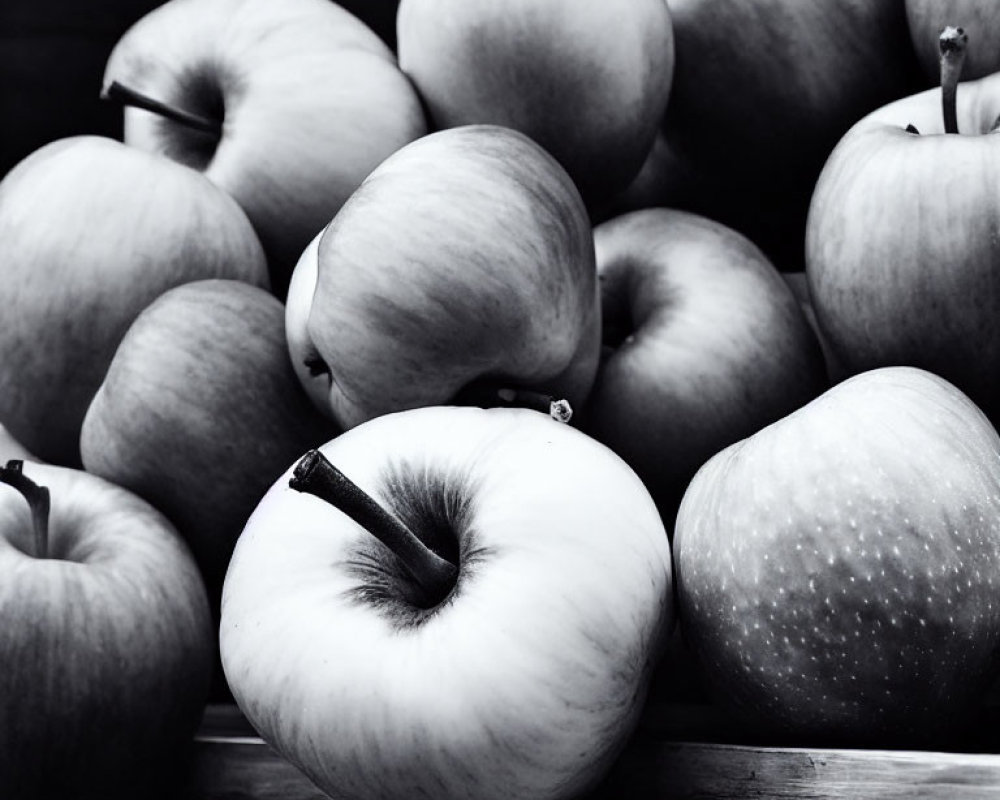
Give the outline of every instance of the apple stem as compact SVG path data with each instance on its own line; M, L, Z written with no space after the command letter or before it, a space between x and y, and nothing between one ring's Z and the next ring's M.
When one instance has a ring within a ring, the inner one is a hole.
M963 28L949 26L944 28L939 37L940 67L940 80L945 133L958 134L957 113L957 91L966 55L968 37Z
M383 507L335 466L318 450L314 449L307 452L296 465L289 483L290 488L318 497L336 507L374 536L399 558L409 573L429 598L443 598L454 585L457 577L457 567L431 550L396 516Z
M524 388L478 386L472 389L467 388L460 396L459 401L486 408L499 407L524 408L544 413L559 422L568 423L574 414L569 400L556 398L546 393Z
M179 109L150 97L117 81L113 81L102 93L102 99L116 101L126 106L130 106L151 112L190 128L218 137L222 135L222 125L220 121L208 118Z
M17 490L27 501L31 510L34 533L34 555L38 558L46 558L48 553L48 527L50 508L50 493L47 487L40 486L26 476L23 472L23 460L12 459L8 461L4 467L0 468L0 482L8 485Z

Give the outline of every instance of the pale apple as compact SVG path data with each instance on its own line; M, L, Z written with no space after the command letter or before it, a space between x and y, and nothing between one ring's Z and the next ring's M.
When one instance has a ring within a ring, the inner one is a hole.
M7 800L173 798L190 755L190 748L206 699L215 640L204 587L190 552L165 517L130 492L76 469L10 460L0 470L0 660L0 795Z
M286 314L287 337L298 372L321 407L345 429L387 412L461 401L485 403L507 388L527 388L568 400L573 409L581 406L593 382L600 351L600 310L591 226L579 192L559 164L527 136L501 126L463 126L433 133L399 150L374 170L298 262Z
M432 407L385 415L355 428L308 454L275 483L253 514L236 546L224 589L220 646L227 677L240 707L265 740L332 796L340 798L576 798L600 781L636 726L650 678L673 624L672 578L668 538L651 498L634 472L611 451L577 430L531 410Z
M0 327L0 421L22 445L45 461L79 466L79 434L83 417L120 340L133 319L163 291L187 281L204 278L232 278L267 287L268 277L264 253L251 225L235 201L198 172L180 164L103 137L80 136L49 143L22 161L0 183L0 237L4 252L0 295L4 323Z
M291 270L305 245L326 224L361 181L384 157L427 131L418 95L399 68L393 53L377 35L353 15L328 0L171 0L142 18L123 35L109 57L104 77L104 95L125 103L125 141L132 146L170 156L201 171L240 203L264 244L270 262L273 291L283 298Z
M993 126L1000 113L1000 74L959 83L956 62L946 69L945 89L931 89L892 103L858 121L832 152L822 172L811 203L807 233L806 273L817 322L837 359L849 374L883 366L906 364L934 371L959 386L994 420L1000 420L1000 242L996 232L1000 221L1000 139ZM964 40L958 29L951 29L955 44Z

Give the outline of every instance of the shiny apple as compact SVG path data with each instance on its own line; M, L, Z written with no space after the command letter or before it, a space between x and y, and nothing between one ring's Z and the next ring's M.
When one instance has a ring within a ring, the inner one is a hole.
M388 414L352 429L290 467L262 500L237 543L224 588L220 644L226 673L239 706L266 741L305 772L324 791L337 798L563 798L580 797L604 775L638 723L649 679L674 621L668 538L651 499L634 472L611 451L573 428L531 410L433 407Z
M460 401L485 404L507 389L528 389L568 400L573 409L581 406L592 384L600 351L600 310L591 226L577 188L556 161L527 136L501 126L463 126L433 133L401 149L375 169L303 255L296 268L286 313L287 336L297 371L320 406L345 429L387 412Z

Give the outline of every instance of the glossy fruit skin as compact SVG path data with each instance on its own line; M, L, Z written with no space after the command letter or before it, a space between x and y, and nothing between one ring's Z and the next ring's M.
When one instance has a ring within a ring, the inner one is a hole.
M166 289L193 279L219 277L238 279L264 287L269 286L265 255L248 219L233 200L196 171L104 137L82 136L52 142L23 160L0 182L0 237L4 250L0 298L5 323L0 328L0 419L12 435L41 460L78 467L80 424L117 346L134 317Z
M370 175L323 232L317 244L316 264L302 263L318 273L306 315L307 286L287 308L290 343L305 347L322 362L323 393L311 388L311 397L323 397L323 407L345 430L382 413L459 401L459 397L486 383L530 388L567 399L574 408L582 407L596 372L600 346L600 311L591 227L582 200L570 178L552 157L522 133L498 126L477 124L433 133L393 154ZM304 364L310 353L299 353L295 360Z
M264 289L236 280L193 281L165 292L138 315L123 338L85 415L81 431L81 457L87 470L138 494L168 516L190 546L207 585L213 609L217 615L223 581L233 547L248 517L276 477L307 450L332 438L338 431L309 402L291 369L284 340L284 309L280 301Z
M959 135L943 135L939 89L929 90L891 104L857 122L829 156L811 202L807 233L806 274L818 324L840 364L850 374L881 366L907 364L937 372L968 394L996 422L1000 417L1000 275L1000 241L995 234L1000 221L1000 195L993 177L1000 175L1000 136L987 133L1000 109L1000 78L993 76L960 85L958 93ZM903 130L912 123L920 134Z
M939 56L938 37L945 26L961 27L970 38L962 71L962 80L971 80L984 77L1000 69L1000 6L990 0L906 0L906 10L909 29L914 48L929 85L937 85L939 81Z
M24 473L51 492L49 559L31 557L31 521L26 501L10 487L0 485L0 597L0 663L0 795L9 800L32 800L172 797L206 701L214 639L205 590L189 550L163 515L130 493L83 471L25 462Z
M556 0L540 4L531 0L508 0L502 5L485 0L401 0L398 13L397 34L400 66L411 78L425 102L432 124L439 129L472 124L500 124L526 133L551 153L570 174L591 209L628 184L638 171L649 150L669 99L675 49L669 8L665 0L633 0L615 5Z
M583 429L612 448L636 470L654 496L669 528L684 489L702 463L722 448L753 433L807 403L828 387L821 349L794 296L778 272L754 244L736 232L705 217L669 209L650 209L622 215L595 228L595 238L605 344L602 361L581 422Z
M648 494L632 471L610 451L574 429L530 410L435 407L388 414L344 433L320 449L345 474L435 546L459 559L459 581L439 606L421 610L406 601L400 569L370 535L329 504L288 488L289 470L264 497L239 540L226 580L221 631L223 663L238 704L263 737L333 796L344 798L493 798L582 796L604 773L638 720L647 682L673 624L672 580L666 534Z
M393 151L425 133L427 126L417 93L399 68L392 50L368 27L330 0L171 0L127 30L109 57L103 87L116 80L170 105L223 121L222 137L210 136L133 107L125 109L125 141L132 146L166 155L199 170L237 200L253 224L269 258L272 290L283 299L291 271L305 245L330 219L371 170Z
M908 367L889 367L848 378L799 411L713 457L691 482L680 509L674 541L679 606L684 635L697 655L717 697L759 740L871 747L952 743L968 726L1000 664L1000 607L995 600L1000 568L1000 438L982 412L955 387L931 373Z

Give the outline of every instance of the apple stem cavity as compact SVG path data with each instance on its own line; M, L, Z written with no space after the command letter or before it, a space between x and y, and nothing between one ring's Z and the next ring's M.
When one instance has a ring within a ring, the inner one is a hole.
M397 517L386 509L344 474L318 450L314 449L307 452L296 465L289 481L290 488L322 499L343 512L386 546L400 561L423 592L428 606L437 604L449 593L456 583L458 571L456 566L430 549Z
M942 94L942 106L945 133L959 134L957 119L957 90L966 56L968 37L963 28L948 26L943 29L939 37L940 67L940 82Z
M28 503L32 516L34 536L34 550L33 555L38 558L46 558L48 554L48 529L50 509L50 493L48 488L37 484L23 473L23 461L13 459L8 461L4 467L0 468L0 482L9 485L20 493Z
M125 106L130 106L151 112L176 122L184 126L219 138L222 134L222 122L174 107L143 94L132 88L126 86L117 81L113 81L102 93L102 99L118 102Z

